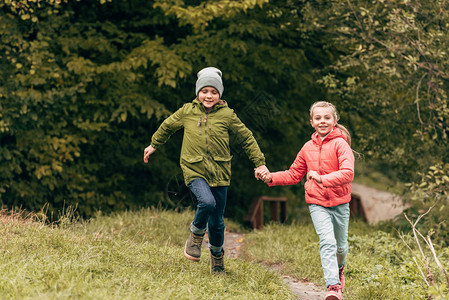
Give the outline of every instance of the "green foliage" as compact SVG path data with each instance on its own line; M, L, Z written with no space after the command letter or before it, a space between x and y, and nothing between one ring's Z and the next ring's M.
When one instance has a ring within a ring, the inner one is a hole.
M449 14L444 1L422 3L417 1L361 1L336 1L316 2L320 9L319 14L317 8L309 8L310 18L317 20L316 26L327 32L335 47L341 50L341 56L329 69L329 73L320 81L339 98L344 99L343 111L349 114L357 146L368 157L382 158L399 171L404 181L416 180L415 172L439 161L447 161L447 120L449 113L447 106L447 54L445 50L449 41L446 37L446 28L449 18Z
M79 203L80 212L91 216L96 209L123 208L133 204L124 201L129 191L126 174L116 170L133 167L135 163L123 152L128 149L140 149L140 145L134 141L136 127L131 121L137 117L160 117L168 112L163 105L151 99L138 84L139 79L132 69L145 62L129 63L137 54L132 53L124 55L133 37L128 38L111 22L102 23L92 19L79 21L74 11L66 7L58 13L52 5L43 5L35 12L39 19L37 23L15 18L9 11L1 15L4 26L2 33L2 46L3 59L1 96L2 118L2 171L1 198L3 203L36 210L48 201L51 210L67 205ZM149 55L160 56L160 49L155 49ZM158 78L163 84L170 80L167 76ZM126 189L116 188L125 185ZM110 35L116 38L110 41ZM128 125L122 125L129 119ZM115 143L120 139L123 143ZM115 61L123 60L122 64Z
M440 164L430 166L427 172L418 172L420 180L408 185L410 188L412 194L411 199L415 209L410 211L410 215L416 218L426 207L434 207L430 212L423 220L422 224L419 224L419 228L432 228L437 238L437 242L447 245L449 242L448 225L446 221L449 216L447 209L449 197L448 198L449 178L449 163L438 163Z

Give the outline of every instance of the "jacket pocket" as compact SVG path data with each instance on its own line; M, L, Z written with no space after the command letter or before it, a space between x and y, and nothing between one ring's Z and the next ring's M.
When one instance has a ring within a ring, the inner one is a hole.
M222 180L229 181L231 176L231 163L232 157L231 155L227 155L225 156L213 156L213 159L215 163L215 176L217 176L219 180Z
M214 161L219 162L230 162L232 158L231 154L230 156L215 156L213 157Z
M343 197L349 194L351 189L349 184L345 184L343 185L332 187L332 191L335 196L338 197Z
M183 156L183 160L188 163L195 164L193 163L197 163L203 160L203 156L189 156L185 155L187 156Z
M183 171L185 181L188 182L192 179L205 176L206 170L206 168L203 160L203 156L195 156L184 155L182 158L181 167Z
M311 180L307 180L304 186L305 191L306 195L307 195L310 197L316 198L321 196L323 191L321 186L314 180L313 179Z

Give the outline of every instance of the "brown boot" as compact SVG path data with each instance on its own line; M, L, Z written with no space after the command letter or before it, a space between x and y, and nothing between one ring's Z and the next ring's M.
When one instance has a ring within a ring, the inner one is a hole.
M225 274L224 259L224 250L222 250L220 254L216 256L212 254L212 250L210 253L211 270L211 274Z
M189 237L186 242L184 251L184 255L187 259L198 262L200 260L201 252L201 248L204 235L197 235L191 232Z

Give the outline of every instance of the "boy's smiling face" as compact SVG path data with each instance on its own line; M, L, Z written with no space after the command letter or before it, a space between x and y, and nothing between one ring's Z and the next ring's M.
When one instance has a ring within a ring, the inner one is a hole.
M331 107L315 107L313 110L312 118L310 121L312 126L321 137L323 137L327 135L333 128L336 124L337 122L335 118L334 113Z
M211 110L215 104L217 104L220 98L220 96L218 92L215 88L207 86L201 89L198 94L198 99L204 106L207 112L211 111Z

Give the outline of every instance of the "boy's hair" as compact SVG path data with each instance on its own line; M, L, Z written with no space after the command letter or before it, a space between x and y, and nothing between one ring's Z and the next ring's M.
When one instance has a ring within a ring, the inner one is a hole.
M336 127L340 129L343 132L347 139L349 145L351 145L351 136L349 132L346 127L338 123L340 117L335 106L333 104L326 101L318 101L313 104L310 108L310 117L312 120L313 114L313 110L317 107L327 107L332 109L332 112L334 117L337 122Z

